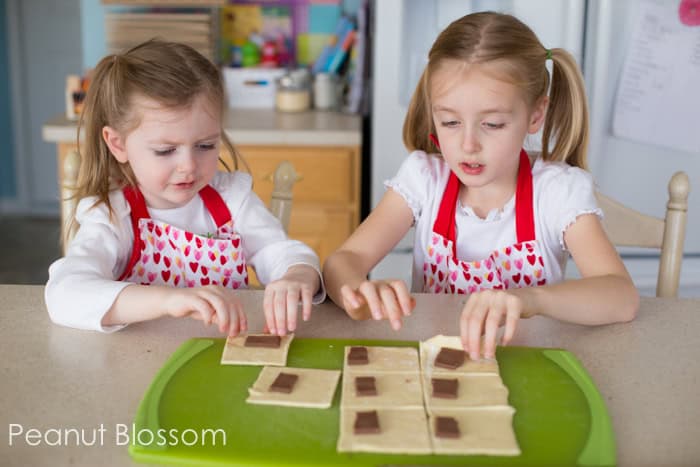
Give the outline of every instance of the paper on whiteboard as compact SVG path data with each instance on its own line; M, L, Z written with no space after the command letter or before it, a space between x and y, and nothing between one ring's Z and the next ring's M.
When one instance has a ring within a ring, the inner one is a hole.
M685 26L680 21L676 2L653 0L645 0L639 3L640 14L634 27L616 98L613 120L613 133L617 136L700 154L700 27Z

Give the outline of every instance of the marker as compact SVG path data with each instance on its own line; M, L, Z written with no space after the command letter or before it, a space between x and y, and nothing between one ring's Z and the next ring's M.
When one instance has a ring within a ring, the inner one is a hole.
M244 85L259 86L265 86L269 84L270 83L266 80L246 80L245 82L244 80Z

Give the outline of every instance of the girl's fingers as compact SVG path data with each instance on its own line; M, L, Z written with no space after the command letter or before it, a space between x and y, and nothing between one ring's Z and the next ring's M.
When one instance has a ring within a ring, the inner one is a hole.
M473 312L471 314L469 319L468 342L468 352L472 360L478 360L480 357L480 343L485 317L488 310L486 305L479 301L476 305Z
M379 292L385 312L389 319L392 327L395 331L401 329L401 318L402 314L394 289L386 285L380 285Z
M286 320L287 310L287 295L285 291L276 291L273 300L273 311L276 333L277 335L282 336L286 335L287 324Z
M351 287L347 285L343 285L340 291L344 302L349 305L349 308L355 309L363 306L359 299L358 295Z
M313 293L310 288L306 287L302 287L301 291L302 301L302 317L303 321L308 321L311 317L313 298Z
M415 305L415 300L410 295L410 293L405 283L402 281L396 280L398 281L393 281L389 284L394 290L399 303L401 311L404 316L408 316L411 314L412 310Z
M489 310L485 321L484 340L484 358L495 358L496 336L502 317L505 313L504 309L500 307L494 307Z
M276 334L275 321L273 304L274 296L274 291L270 288L266 288L264 293L263 304L263 309L264 313L267 332L274 335Z
M369 281L361 283L359 290L364 297L367 304L369 306L372 317L376 320L380 320L384 318L381 301L378 295L377 289L375 284Z
M300 290L295 288L288 288L286 295L286 316L287 324L286 329L293 333L296 329L297 321L298 306L300 302Z
M475 295L470 295L463 309L460 319L460 335L462 343L463 349L468 352L469 346L469 326L470 318L474 308L475 300Z

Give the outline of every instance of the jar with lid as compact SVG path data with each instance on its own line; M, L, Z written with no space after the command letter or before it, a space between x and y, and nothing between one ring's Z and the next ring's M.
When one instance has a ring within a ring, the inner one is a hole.
M310 109L311 99L309 81L307 77L301 74L292 72L284 75L276 80L276 106L277 110L285 112L298 112Z
M334 74L328 73L318 73L315 75L314 86L314 107L320 110L331 110L336 108L337 102L338 76Z

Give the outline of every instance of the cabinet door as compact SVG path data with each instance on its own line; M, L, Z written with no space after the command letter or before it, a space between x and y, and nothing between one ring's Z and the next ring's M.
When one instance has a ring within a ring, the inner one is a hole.
M342 147L308 147L242 146L238 148L253 177L254 190L265 202L269 202L273 186L271 176L278 164L285 160L290 161L301 178L293 187L294 202L325 202L356 203L359 199L359 172L358 157L354 148ZM234 167L229 156L225 154L221 156L230 167ZM240 169L245 170L244 165Z

